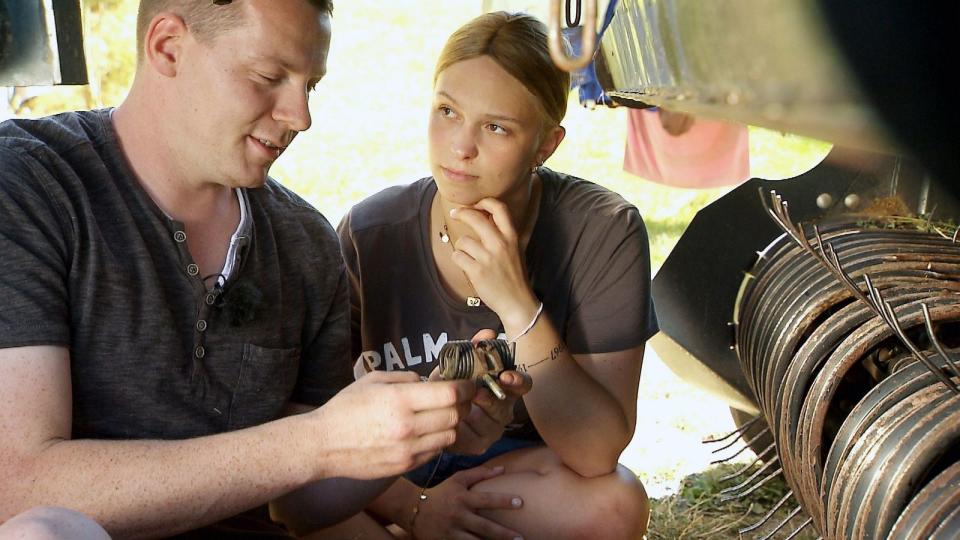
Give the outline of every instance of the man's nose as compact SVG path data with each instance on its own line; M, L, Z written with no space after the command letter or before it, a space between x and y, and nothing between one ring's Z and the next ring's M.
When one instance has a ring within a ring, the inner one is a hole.
M298 132L306 131L312 124L312 117L309 109L308 94L307 90L292 90L285 92L279 97L274 110L274 119L286 125L291 131Z

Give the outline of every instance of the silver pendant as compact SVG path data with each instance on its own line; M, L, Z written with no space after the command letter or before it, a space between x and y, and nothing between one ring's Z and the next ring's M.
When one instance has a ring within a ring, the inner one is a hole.
M450 239L449 240L449 236L445 231L441 231L439 234L440 239L442 243L449 243Z
M470 307L478 307L482 305L481 299L479 297L471 296L467 296L466 301L466 305Z

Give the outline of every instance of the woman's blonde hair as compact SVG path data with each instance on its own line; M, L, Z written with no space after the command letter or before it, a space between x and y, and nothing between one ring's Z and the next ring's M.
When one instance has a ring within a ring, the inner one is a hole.
M570 80L568 73L556 67L550 57L547 45L546 26L536 18L527 14L498 11L481 15L461 27L450 36L441 53L434 72L434 84L442 71L454 63L487 55L512 76L520 82L536 97L548 119L559 125L565 116Z

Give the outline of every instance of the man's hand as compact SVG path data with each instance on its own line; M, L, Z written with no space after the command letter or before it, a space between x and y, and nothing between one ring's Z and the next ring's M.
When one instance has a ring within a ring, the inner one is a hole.
M341 477L372 479L398 475L421 464L455 441L457 424L469 411L470 401L476 394L475 384L468 381L443 381L421 383L418 376L411 372L373 372L347 387L322 407L303 416L316 447L317 478Z
M474 484L502 474L503 467L490 468L482 466L461 471L426 492L427 500L421 501L411 534L418 540L426 540L458 538L479 538L512 540L522 535L478 514L478 509L518 509L522 507L522 501L518 496L469 490Z

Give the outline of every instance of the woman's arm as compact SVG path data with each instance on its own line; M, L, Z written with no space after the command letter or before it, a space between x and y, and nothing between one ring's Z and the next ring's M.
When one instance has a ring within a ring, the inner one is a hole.
M521 336L537 313L540 300L536 298L529 283L521 256L522 250L506 206L496 199L483 199L472 209L460 208L451 217L466 223L475 231L477 238L463 237L457 242L454 261L467 275L478 293L503 322L506 335L517 340L517 367L529 373L535 383L523 400L531 418L545 441L571 469L584 476L597 476L613 472L620 454L632 437L636 419L636 396L644 346L615 352L572 356L560 335L548 316L541 315L525 335Z
M547 445L556 452L567 466L582 476L590 477L608 474L614 470L621 453L633 436L636 423L636 400L644 346L640 346L629 350L597 354L571 355L548 317L541 317L534 328L517 343L518 369L528 372L535 383L524 399L527 411Z

